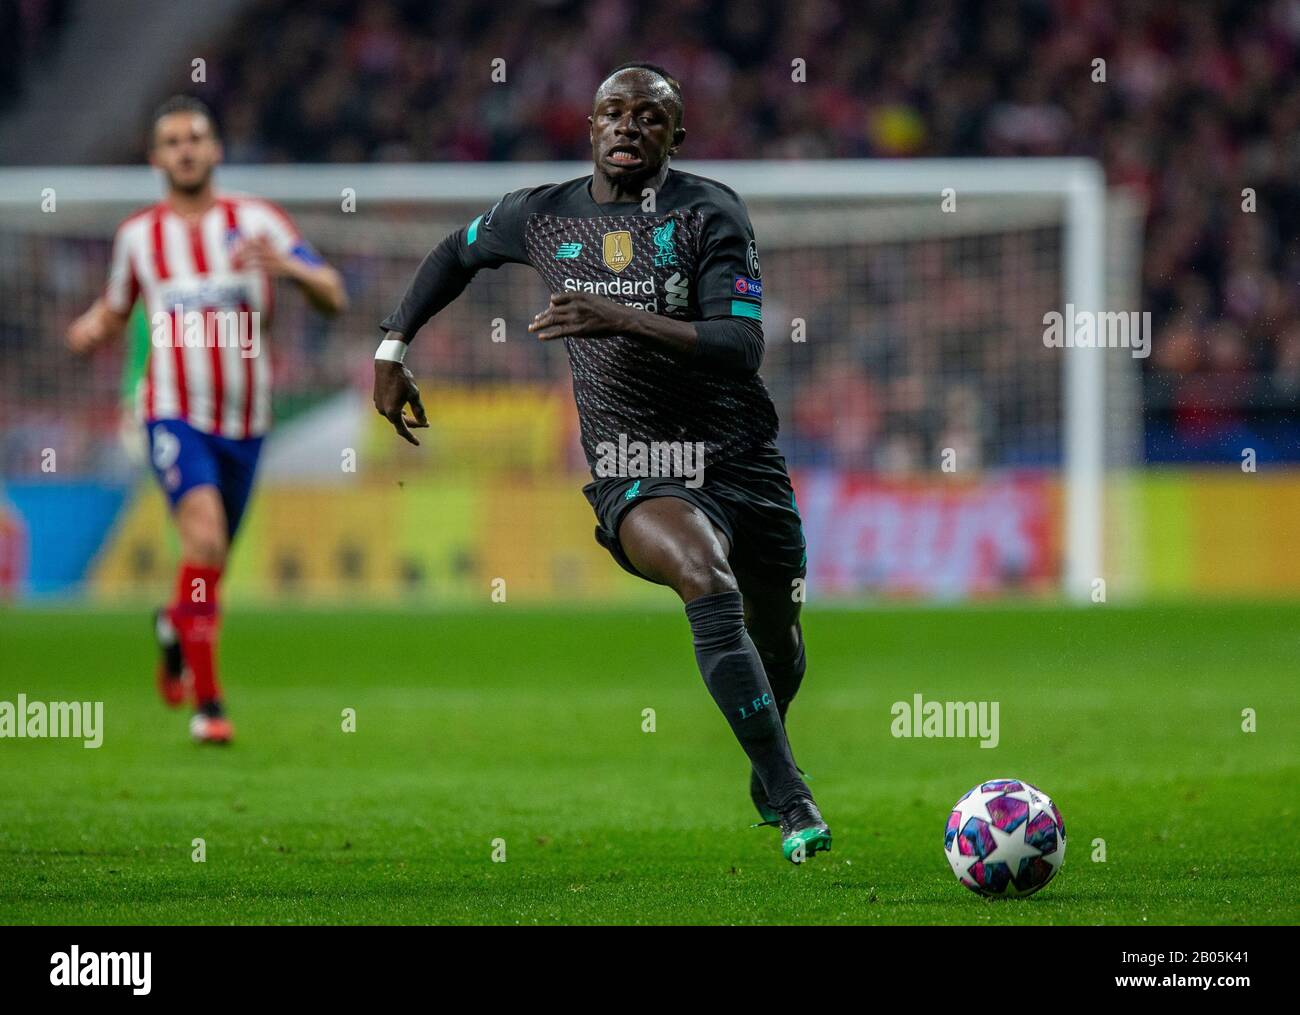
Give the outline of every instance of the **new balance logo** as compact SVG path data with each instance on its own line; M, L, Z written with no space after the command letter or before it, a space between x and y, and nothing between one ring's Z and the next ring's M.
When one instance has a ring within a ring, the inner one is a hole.
M639 496L640 480L637 480L626 492L624 496L626 500L631 500Z
M583 244L579 242L571 242L562 244L557 248L554 254L554 259L574 259L579 256L583 248Z

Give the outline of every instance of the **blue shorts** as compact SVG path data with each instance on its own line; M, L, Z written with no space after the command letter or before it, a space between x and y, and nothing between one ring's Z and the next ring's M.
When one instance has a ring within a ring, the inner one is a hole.
M160 485L173 507L189 490L209 484L217 489L224 505L229 537L233 538L249 500L263 438L233 439L204 433L179 420L160 420L146 423L151 465Z

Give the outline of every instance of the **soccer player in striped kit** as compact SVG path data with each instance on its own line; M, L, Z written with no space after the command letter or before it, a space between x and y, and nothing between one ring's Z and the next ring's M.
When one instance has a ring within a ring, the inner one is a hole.
M213 118L204 103L179 95L162 104L154 116L150 163L166 177L166 199L127 218L116 231L106 289L89 310L70 325L66 339L73 352L84 353L120 335L136 298L143 299L151 331L151 349L139 396L139 411L148 433L151 467L170 502L182 549L174 600L154 618L162 656L158 678L160 692L169 706L181 705L190 679L196 711L189 728L197 742L227 743L232 735L217 677L218 587L229 549L248 500L263 438L271 423L270 366L265 345L276 277L293 280L317 310L333 315L346 307L343 279L302 240L288 215L266 200L218 193L211 178L222 153Z

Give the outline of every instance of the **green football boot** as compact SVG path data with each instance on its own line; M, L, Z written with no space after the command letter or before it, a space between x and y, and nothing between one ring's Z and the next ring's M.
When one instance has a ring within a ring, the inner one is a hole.
M812 798L798 797L780 815L783 857L793 863L800 864L817 853L831 850L832 835Z

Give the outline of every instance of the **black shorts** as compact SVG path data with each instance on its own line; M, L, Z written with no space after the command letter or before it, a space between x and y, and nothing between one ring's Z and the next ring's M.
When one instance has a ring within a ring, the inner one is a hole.
M724 462L703 467L703 484L690 488L683 477L608 477L585 484L583 491L599 520L594 536L629 573L643 578L628 559L618 540L618 528L629 510L648 497L676 496L696 506L726 535L731 548L729 563L742 586L753 582L786 584L794 578L806 577L806 546L794 493L784 459L774 444L765 444Z

